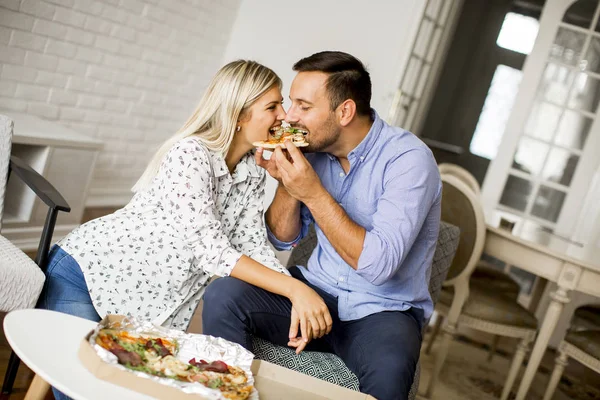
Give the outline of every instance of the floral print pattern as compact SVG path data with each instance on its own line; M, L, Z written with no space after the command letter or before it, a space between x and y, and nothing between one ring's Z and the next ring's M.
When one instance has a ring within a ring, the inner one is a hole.
M78 262L84 274L92 301L99 314L128 314L170 327L185 331L212 275L228 276L240 257L244 254L272 269L289 275L268 244L263 215L264 209L263 202L266 178L265 171L257 166L252 153L245 154L231 175L222 156L208 150L194 136L178 141L167 154L156 176L148 188L135 194L129 204L114 213L82 225L57 243Z

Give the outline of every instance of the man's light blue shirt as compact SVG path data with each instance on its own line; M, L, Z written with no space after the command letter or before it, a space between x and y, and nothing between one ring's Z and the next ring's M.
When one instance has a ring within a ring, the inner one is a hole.
M318 243L306 266L300 266L301 271L308 281L338 298L338 313L342 321L355 320L377 312L417 308L422 310L424 318L428 320L434 309L428 289L432 261L439 229L442 186L436 162L429 148L410 132L388 125L373 111L374 122L366 137L348 156L350 171L345 173L337 158L327 153L313 153L306 156L320 178L324 187L343 208L351 219L367 231L357 269L353 269L340 257L319 226L315 224ZM308 208L301 205L302 230L293 242L281 242L268 230L269 239L278 250L290 250L308 231L308 227L314 220Z

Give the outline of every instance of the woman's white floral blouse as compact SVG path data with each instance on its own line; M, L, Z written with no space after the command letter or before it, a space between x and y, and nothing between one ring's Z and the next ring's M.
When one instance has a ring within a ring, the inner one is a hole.
M257 166L251 152L244 156L231 175L222 156L208 150L192 136L177 143L168 153L151 185L146 190L136 193L128 205L112 214L86 223L57 243L78 262L84 274L94 307L101 317L108 313L133 315L160 324L183 330L187 327L212 275L228 276L243 253L273 270L288 274L268 245L263 216L263 201L265 189L265 171Z

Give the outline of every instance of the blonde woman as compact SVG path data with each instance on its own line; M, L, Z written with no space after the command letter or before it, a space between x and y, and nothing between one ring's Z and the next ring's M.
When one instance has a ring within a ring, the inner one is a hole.
M133 189L135 194L129 204L112 214L86 223L69 234L52 249L41 303L42 307L94 320L109 313L134 315L161 325L185 330L212 276L230 276L288 298L296 311L295 325L320 324L331 325L331 317L323 300L313 289L289 275L268 246L263 217L263 202L265 183L265 171L257 166L252 152L253 142L267 139L270 129L280 126L285 114L282 107L281 80L273 71L255 62L241 60L227 64L216 74L193 114L179 131L162 145Z

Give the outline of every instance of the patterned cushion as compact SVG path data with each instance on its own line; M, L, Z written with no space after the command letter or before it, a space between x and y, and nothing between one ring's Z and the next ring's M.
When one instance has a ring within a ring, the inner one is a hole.
M321 352L309 351L303 351L298 355L290 348L275 345L270 342L254 336L253 341L253 352L256 358L270 362L305 374L320 379L354 390L358 391L359 385L357 377L350 371L342 360L334 354Z
M429 285L429 291L434 305L437 303L442 286L453 260L460 240L460 229L453 225L445 222L441 222L439 231L437 244L432 263L431 274Z
M298 355L290 348L275 345L258 337L253 337L253 351L256 358L270 362L350 389L359 391L359 383L355 374L351 372L340 358L330 353L305 351ZM460 231L456 226L442 222L440 228L437 244L433 259L429 288L434 304L436 303L440 293L442 284L446 277L459 243ZM288 266L301 265L306 265L309 258L316 244L316 235L312 225L308 234L297 246L293 251L288 262ZM408 399L412 400L416 398L420 375L420 363L418 363Z

